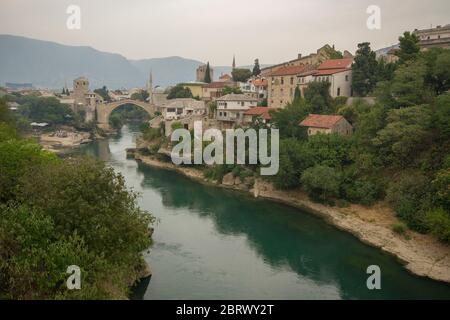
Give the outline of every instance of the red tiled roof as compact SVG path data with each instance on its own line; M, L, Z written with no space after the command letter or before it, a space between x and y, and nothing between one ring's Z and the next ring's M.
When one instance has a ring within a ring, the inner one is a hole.
M232 77L228 74L223 74L218 78L221 79L232 79Z
M277 70L270 74L270 76L277 76L292 75L296 75L306 71L306 66L302 65L300 66L293 66L283 67Z
M346 58L344 59L333 59L327 60L321 64L318 68L318 70L331 69L346 69L350 68L352 63L353 63L353 59L351 58Z
M224 88L224 87L233 85L232 83L228 82L220 81L222 82L212 82L204 86L204 88Z
M311 114L303 120L300 124L300 126L311 127L321 128L325 128L329 129L333 127L336 123L343 119L345 119L343 116L339 115L323 115Z
M318 70L315 74L314 72L314 76L329 75L330 75L346 71L351 70L346 68L344 69L332 69Z
M256 86L268 86L268 80L264 79L257 79L253 81L253 84Z
M269 111L273 110L273 108L265 107L254 107L252 108L251 108L244 113L244 115L255 116L260 116L266 120L270 120L271 118Z

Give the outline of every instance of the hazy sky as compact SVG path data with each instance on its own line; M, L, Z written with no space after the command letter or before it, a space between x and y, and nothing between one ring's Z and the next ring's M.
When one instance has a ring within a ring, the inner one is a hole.
M0 34L11 34L52 41L72 45L88 45L100 50L121 54L130 59L161 57L176 55L210 62L214 65L230 65L234 53L238 65L251 64L255 58L259 58L261 63L275 63L295 58L298 53L309 54L326 43L335 44L337 49L354 51L358 42L369 41L375 50L396 43L399 35L404 31L450 23L450 0L256 0L0 0ZM366 27L367 7L372 4L381 7L381 30L370 30ZM66 26L68 15L65 10L73 3L81 8L81 30L69 30Z

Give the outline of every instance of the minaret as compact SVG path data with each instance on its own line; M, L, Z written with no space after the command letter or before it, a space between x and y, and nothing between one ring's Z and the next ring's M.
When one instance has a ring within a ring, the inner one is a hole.
M236 67L235 60L235 55L233 55L232 69L233 71Z
M153 93L152 76L152 70L150 70L149 79L147 85L147 91L149 95L149 98L148 96L149 103L153 103Z

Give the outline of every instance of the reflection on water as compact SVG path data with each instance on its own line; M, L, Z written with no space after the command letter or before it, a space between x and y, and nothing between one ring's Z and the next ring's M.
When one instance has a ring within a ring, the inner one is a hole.
M286 206L262 200L258 200L226 190L201 185L173 172L152 168L126 159L125 148L134 146L133 131L125 127L120 136L98 142L84 148L83 152L103 159L125 176L128 186L143 194L139 201L142 208L152 212L159 220L154 235L154 245L145 257L152 267L153 276L147 288L143 283L134 292L133 298L156 299L360 299L450 298L450 287L444 284L412 276L391 257L361 243L352 236L337 230L315 217ZM366 268L373 264L381 266L382 275L382 291L369 291L366 286Z

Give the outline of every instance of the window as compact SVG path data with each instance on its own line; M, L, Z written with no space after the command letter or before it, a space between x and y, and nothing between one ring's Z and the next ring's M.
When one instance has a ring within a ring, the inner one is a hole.
M337 96L340 96L341 91L340 88L337 88Z
M294 82L294 78L292 76L290 79L290 83L292 86Z
M241 106L245 106L243 105L245 104L242 100L241 105Z
M281 85L284 85L284 79L285 78L281 77Z
M347 74L345 77L345 81L349 82L347 81L349 81L349 76Z

